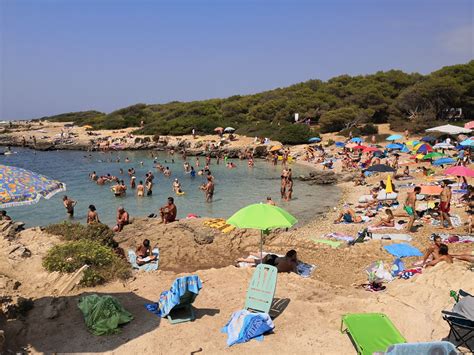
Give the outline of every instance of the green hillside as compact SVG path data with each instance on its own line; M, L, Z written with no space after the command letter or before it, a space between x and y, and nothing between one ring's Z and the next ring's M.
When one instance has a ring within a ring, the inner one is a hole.
M42 118L59 121L72 121L80 125L90 124L95 128L118 129L138 125L144 120L144 127L137 132L144 134L173 135L189 134L193 128L202 133L212 133L214 128L230 126L237 128L237 133L270 137L289 144L302 142L312 135L343 130L369 134L374 133L373 123L390 123L392 129L401 131L407 128L413 132L422 130L440 121L454 120L447 108L462 108L463 115L460 119L474 119L474 60L466 64L445 67L428 75L413 73L409 74L396 70L360 76L341 75L327 81L311 80L284 88L280 88L256 94L189 102L174 102L153 105L137 104L106 114L95 111L77 112ZM313 125L310 131L307 125L293 124L296 111L300 115L300 119L310 118Z

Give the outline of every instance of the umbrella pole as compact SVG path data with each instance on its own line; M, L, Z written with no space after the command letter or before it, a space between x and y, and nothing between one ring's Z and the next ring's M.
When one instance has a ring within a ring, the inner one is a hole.
M263 260L263 230L261 230L260 246L260 252L261 260Z

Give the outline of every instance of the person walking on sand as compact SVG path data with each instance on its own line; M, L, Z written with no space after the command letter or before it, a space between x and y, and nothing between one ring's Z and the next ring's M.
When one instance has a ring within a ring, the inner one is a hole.
M410 219L406 227L408 232L411 232L413 227L414 222L416 218L416 195L420 193L421 191L421 187L417 186L416 186L412 192L408 193L405 201L404 208L404 209L410 218Z
M448 185L448 181L444 180L443 179L442 185L443 189L440 194L440 202L439 206L440 216L440 228L444 228L444 221L446 221L448 225L447 229L452 229L454 228L451 221L449 213L452 194L450 186Z
M69 198L65 195L63 198L63 204L69 217L71 217L71 219L74 215L74 208L77 203L77 201L75 201Z

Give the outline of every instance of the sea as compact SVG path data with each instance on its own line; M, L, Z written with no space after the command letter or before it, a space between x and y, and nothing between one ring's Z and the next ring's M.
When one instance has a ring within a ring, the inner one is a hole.
M57 151L37 151L29 149L15 148L12 155L0 155L0 164L16 166L27 169L65 183L68 191L59 193L48 200L42 199L37 204L7 208L7 213L15 220L24 222L27 227L42 226L67 220L85 223L89 204L95 205L101 221L111 226L115 224L116 210L121 205L129 212L131 217L144 217L157 212L161 206L165 205L169 196L174 197L178 212L178 218L186 218L189 213L204 217L214 217L227 218L247 204L262 202L269 196L281 207L293 214L301 225L332 208L338 199L340 192L336 186L314 185L294 179L293 200L286 202L280 198L280 178L282 165L274 166L264 160L256 160L254 167L248 167L247 161L231 159L238 167L229 170L222 161L218 166L214 158L209 167L215 179L215 193L212 203L206 203L204 193L199 188L205 181L204 175L192 177L184 172L184 161L180 155L154 151L130 151L92 152L65 150ZM145 180L145 174L151 170L155 177L154 182L153 195L149 197L137 197L135 190L130 189L130 180L127 170L134 167L136 174L136 181ZM89 174L94 171L99 175L111 174L124 180L128 189L125 197L117 197L112 193L110 184L100 186L89 179ZM61 199L65 195L77 201L74 218L70 219L67 215ZM294 176L307 175L311 168L296 164L290 164ZM179 178L184 195L178 196L171 190L174 178ZM154 168L157 162L171 169L171 177L165 177ZM196 157L188 157L187 161L198 171L205 166L205 157L199 157L200 166L196 168Z

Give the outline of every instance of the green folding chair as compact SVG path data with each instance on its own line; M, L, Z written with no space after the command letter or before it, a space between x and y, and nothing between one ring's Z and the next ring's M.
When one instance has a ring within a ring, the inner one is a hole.
M371 355L375 352L385 352L389 346L402 343L406 343L405 339L386 315L379 313L368 313L364 314L347 314L342 317L341 328L341 332L346 332L350 337L359 355Z
M195 313L192 304L198 295L188 290L184 294L184 295L180 297L180 303L173 307L167 316L166 316L170 323L174 324L191 321L195 321Z
M259 264L256 268L249 285L247 292L245 305L245 309L252 312L265 313L269 313L275 292L277 277L277 268L273 266L264 264Z

